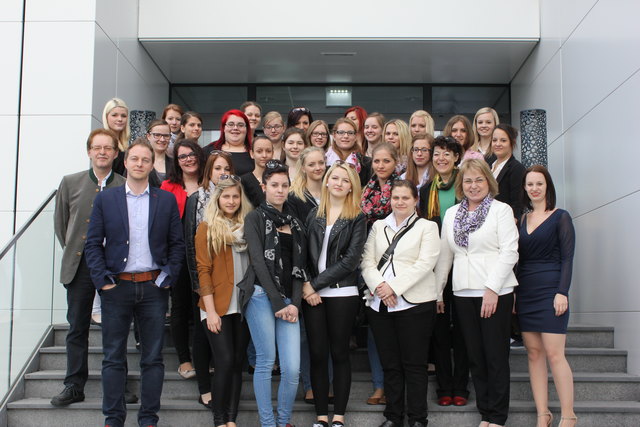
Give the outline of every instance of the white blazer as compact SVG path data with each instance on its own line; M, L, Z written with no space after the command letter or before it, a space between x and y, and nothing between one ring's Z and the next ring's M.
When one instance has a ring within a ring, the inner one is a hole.
M440 244L437 225L433 222L421 218L417 218L411 230L401 237L390 260L382 268L382 272L386 269L388 264L392 263L396 276L392 279L385 279L382 273L377 269L377 265L396 233L387 225L385 220L378 220L373 225L364 248L363 258L361 263L362 275L369 289L374 293L377 286L385 280L393 290L397 296L403 296L408 303L416 304L436 300L438 293L442 294L442 289L437 289L435 277L433 270L440 252Z
M446 283L449 272L453 263L453 291L472 289L481 290L488 288L499 294L503 288L514 287L518 285L513 269L518 260L518 231L514 221L513 212L510 206L494 199L490 207L486 218L482 226L474 232L469 234L469 241L468 248L459 247L454 241L454 219L460 204L456 204L446 211L442 226L440 257L435 270L437 283L443 288ZM438 301L442 300L441 292L438 297Z

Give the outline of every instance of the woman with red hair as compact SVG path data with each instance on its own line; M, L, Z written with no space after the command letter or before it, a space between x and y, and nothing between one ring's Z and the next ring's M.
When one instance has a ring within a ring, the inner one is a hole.
M204 151L206 158L215 150L227 152L231 155L233 166L238 177L254 170L254 162L250 155L251 147L251 141L250 122L246 115L241 111L236 109L228 110L222 117L221 124L221 134L219 139L204 147Z
M360 151L364 156L365 152L363 151L364 143L364 125L368 115L365 109L359 106L354 106L346 110L344 117L349 119L353 121L357 126L357 143Z

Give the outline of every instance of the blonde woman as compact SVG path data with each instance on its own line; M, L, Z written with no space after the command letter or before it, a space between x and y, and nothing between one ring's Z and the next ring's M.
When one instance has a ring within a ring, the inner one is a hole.
M277 159L281 158L282 144L282 140L285 129L284 121L280 113L274 111L270 111L263 117L263 129L266 136L270 139L273 144L273 158Z
M474 117L472 127L474 143L470 150L480 152L484 157L488 157L492 154L491 149L491 144L493 131L500 122L497 112L493 108L487 107L483 107L477 111Z
M300 171L292 183L289 195L288 200L294 213L300 221L304 222L312 209L318 206L320 200L322 188L322 181L326 171L326 165L324 151L318 147L308 147L301 154L299 160L299 167Z
M423 110L416 110L411 116L409 122L412 137L414 137L418 134L427 134L434 138L435 124L434 120L432 117L427 111Z
M106 104L103 110L102 119L104 128L114 131L118 137L118 147L119 153L113 164L113 171L121 175L124 175L124 152L129 144L130 135L129 114L129 109L127 105L122 99L116 98L111 98Z
M249 266L249 261L246 242L244 238L244 218L252 207L244 195L239 178L234 175L222 175L204 212L204 220L198 227L195 238L197 270L200 285L199 294L200 317L213 355L215 371L213 378L213 414L215 426L235 426L242 383L242 369L249 337L249 332L246 322L242 317L238 300L238 289L235 285L240 282Z
M396 172L399 176L406 171L411 154L412 139L410 129L405 121L398 119L394 119L385 124L383 132L383 141L393 144L398 152L399 160L396 168Z
M364 139L362 149L363 154L368 157L372 157L372 152L376 145L383 141L383 132L385 120L384 116L377 112L369 114L364 123L363 131L364 133Z
M313 390L317 420L314 426L328 427L329 374L328 363L330 354L333 367L334 414L332 426L343 426L351 383L351 370L349 356L349 340L352 327L359 307L358 282L358 267L366 238L366 220L359 207L361 189L359 177L351 165L339 160L329 170L324 178L319 206L311 211L307 220L308 269L310 280L303 285L304 302L302 306L309 345L311 364L311 382Z

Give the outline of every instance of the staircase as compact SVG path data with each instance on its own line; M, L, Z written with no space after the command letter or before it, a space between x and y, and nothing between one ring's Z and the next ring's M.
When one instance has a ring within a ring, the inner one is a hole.
M613 348L614 330L610 327L571 325L567 339L567 357L574 372L575 394L575 411L579 419L579 426L640 426L640 377L626 374L627 352ZM43 346L39 352L38 369L24 377L24 397L8 404L8 427L19 427L64 425L66 427L102 425L100 372L102 356L100 329L92 326L90 333L89 365L90 373L85 389L86 401L63 408L54 408L49 403L52 396L61 391L66 368L65 341L68 325L55 325L49 340L50 346ZM164 355L166 371L160 416L160 426L212 426L212 414L197 402L198 394L195 380L183 380L177 373L178 362L167 331ZM367 427L375 427L384 421L382 406L368 406L364 402L372 390L366 351L358 349L352 353L353 380L350 401L347 411L347 425ZM534 426L536 421L536 413L528 379L526 353L525 349L511 349L511 406L508 426ZM467 407L439 407L436 402L434 377L430 377L429 392L430 426L475 426L480 422L475 406L473 388ZM241 427L259 427L256 405L253 396L252 377L245 373L238 422ZM301 391L294 407L293 423L299 427L310 426L315 419L314 406L303 403ZM139 384L139 357L131 332L129 343L129 383L132 390L138 394ZM559 402L550 376L550 408L558 420L559 414ZM127 426L136 426L138 404L128 405ZM277 385L275 376L274 391Z

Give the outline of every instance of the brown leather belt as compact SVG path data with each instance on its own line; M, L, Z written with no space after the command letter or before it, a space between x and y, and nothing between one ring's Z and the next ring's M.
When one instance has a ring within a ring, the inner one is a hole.
M128 272L119 273L117 277L122 280L134 282L138 282L153 281L160 275L161 270L154 270L152 271L143 272L135 273L126 273Z

